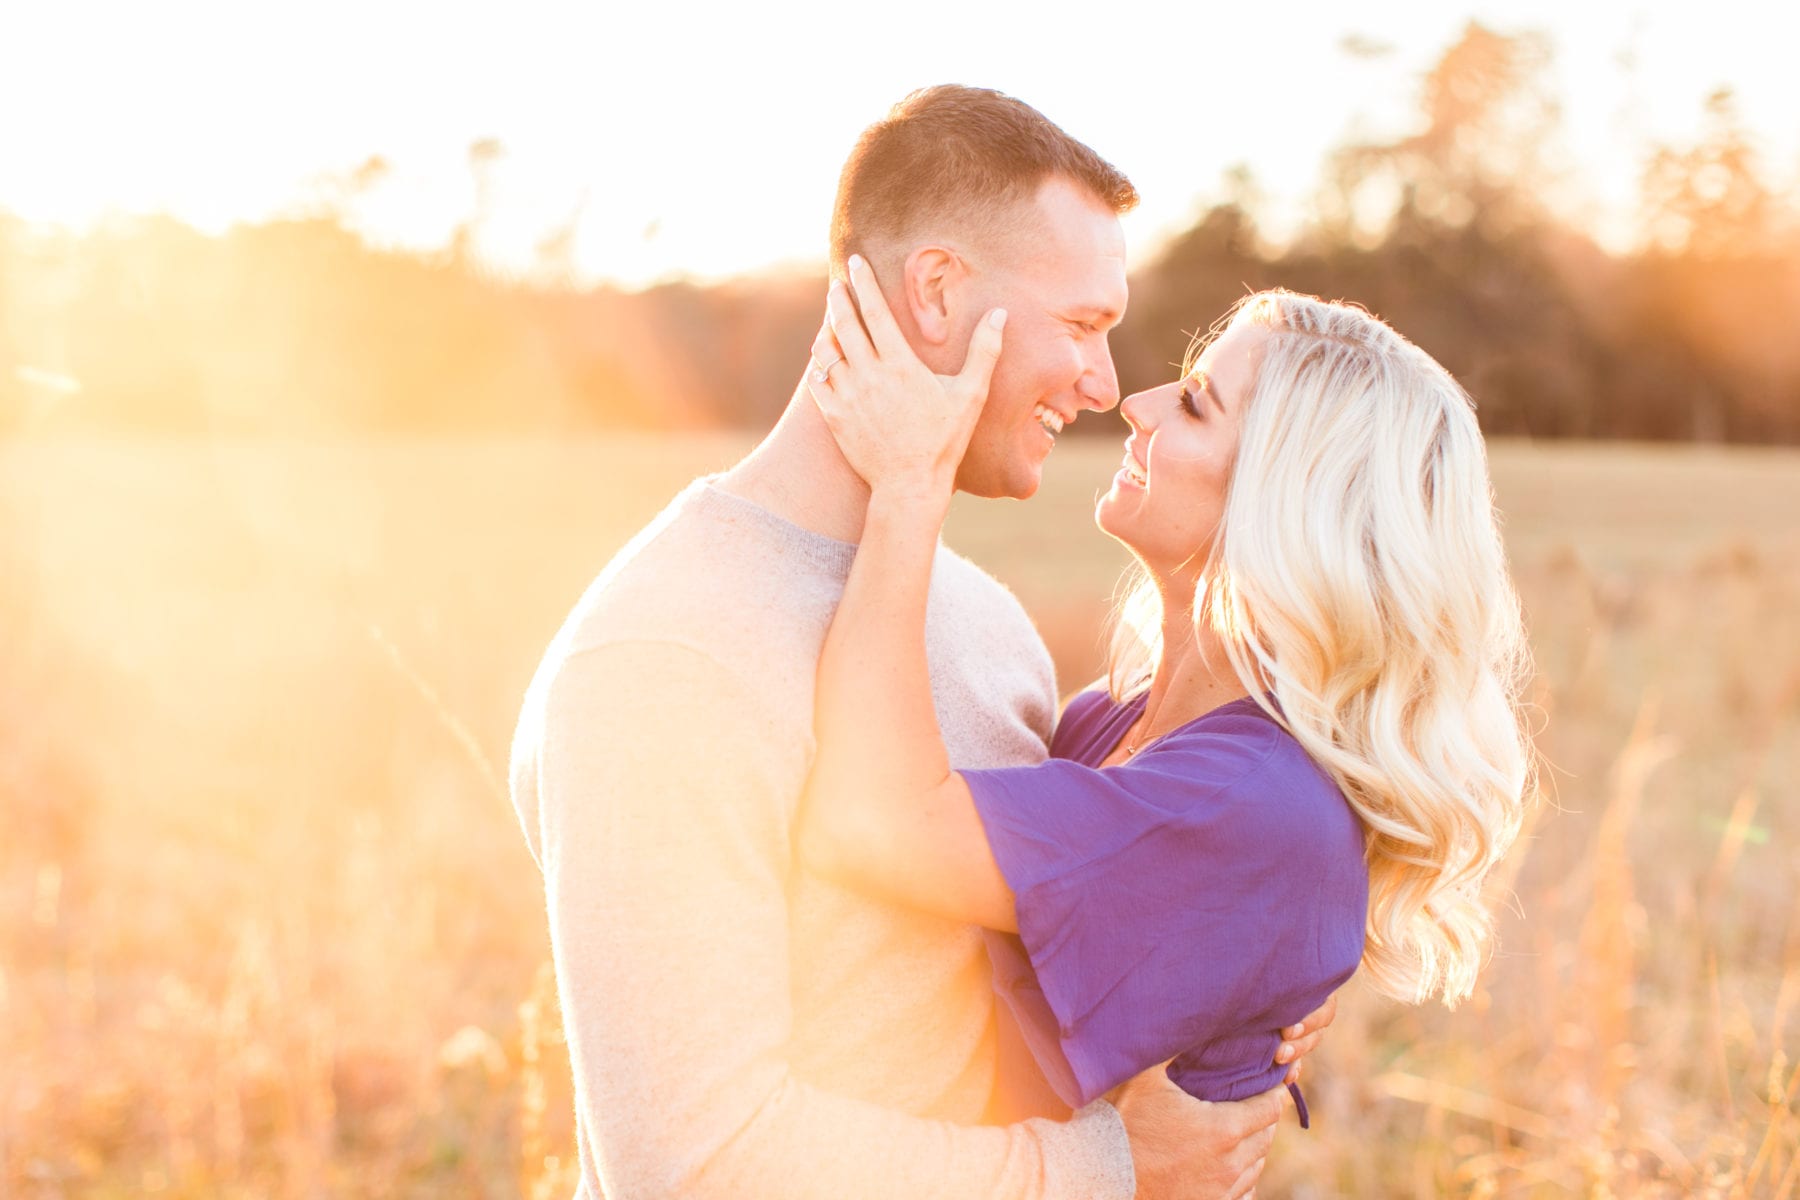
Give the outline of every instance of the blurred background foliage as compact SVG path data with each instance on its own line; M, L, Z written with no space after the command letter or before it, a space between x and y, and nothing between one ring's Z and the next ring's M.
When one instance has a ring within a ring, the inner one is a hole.
M486 270L471 251L500 144L486 139L468 147L477 208L439 254L375 250L347 230L342 207L388 171L378 156L332 181L308 214L207 236L164 216L113 220L82 236L35 231L0 211L0 430L64 429L283 436L354 432L536 432L628 427L661 430L766 427L788 398L820 312L824 277L764 274L709 287L678 281L638 291L571 285L573 226L546 234L530 282ZM1113 341L1126 392L1164 380L1196 323L1210 321L1246 290L1275 284L1361 302L1407 332L1468 385L1489 433L1539 438L1800 442L1800 197L1774 183L1726 89L1709 98L1701 134L1690 144L1657 146L1643 168L1636 248L1611 254L1538 201L1555 176L1545 150L1559 123L1545 38L1470 25L1421 82L1417 132L1394 141L1344 145L1324 164L1307 226L1278 245L1262 234L1257 181L1243 168L1227 173L1218 199L1133 276L1131 314Z

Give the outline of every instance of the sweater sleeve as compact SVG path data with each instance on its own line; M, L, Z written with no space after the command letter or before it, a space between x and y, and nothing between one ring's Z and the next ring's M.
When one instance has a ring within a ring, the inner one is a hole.
M544 696L535 735L538 836L558 983L583 1135L594 1149L601 1186L612 1197L842 1198L993 1197L1032 1198L1129 1197L1135 1185L1124 1130L1114 1109L1097 1103L1064 1124L1040 1119L1006 1127L972 1127L917 1118L821 1090L793 1077L784 1056L791 1028L787 896L792 815L795 741L726 668L696 650L668 643L627 643L582 650L563 662Z

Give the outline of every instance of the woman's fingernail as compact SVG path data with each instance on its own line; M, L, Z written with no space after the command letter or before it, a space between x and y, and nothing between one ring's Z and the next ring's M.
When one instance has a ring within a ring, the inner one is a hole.
M1294 1057L1294 1046L1290 1043L1283 1042L1280 1046L1277 1053L1276 1058L1277 1063L1287 1063Z
M1003 308L997 308L989 315L989 322L994 328L999 329L1004 327L1007 317L1007 311Z
M1302 1023L1296 1023L1283 1031L1283 1037L1290 1039L1297 1039L1303 1034L1304 1028Z
M859 254L852 254L849 258L849 266L853 269L861 269L865 266L865 262Z

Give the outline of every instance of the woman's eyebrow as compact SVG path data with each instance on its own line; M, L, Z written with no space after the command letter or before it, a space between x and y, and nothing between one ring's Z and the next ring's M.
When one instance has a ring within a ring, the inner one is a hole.
M1210 377L1206 372L1196 369L1191 376L1200 389L1208 395L1214 404L1222 414L1226 411L1221 396L1214 386Z

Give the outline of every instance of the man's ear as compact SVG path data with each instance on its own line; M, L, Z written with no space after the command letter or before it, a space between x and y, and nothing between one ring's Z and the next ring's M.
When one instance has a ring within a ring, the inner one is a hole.
M902 272L903 301L921 340L935 346L947 345L952 333L952 313L957 292L968 274L966 265L955 250L939 245L927 245L914 249L904 260Z

